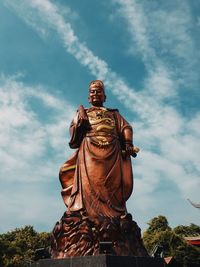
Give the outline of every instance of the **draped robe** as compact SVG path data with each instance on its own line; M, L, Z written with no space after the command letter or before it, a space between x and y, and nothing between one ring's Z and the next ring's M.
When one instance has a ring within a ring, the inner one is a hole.
M88 126L84 127L80 122L80 116L79 111L71 124L70 129L71 138L70 145L71 148L78 148L73 156L69 160L65 162L60 171L60 180L63 188L62 193L63 199L67 207L69 212L73 212L85 210L91 220L97 220L101 216L112 218L118 216L126 215L126 201L132 193L133 183L133 177L130 156L123 155L122 151L125 145L124 129L132 129L126 120L121 116L117 110L108 109L103 107L93 107L85 110L88 118Z

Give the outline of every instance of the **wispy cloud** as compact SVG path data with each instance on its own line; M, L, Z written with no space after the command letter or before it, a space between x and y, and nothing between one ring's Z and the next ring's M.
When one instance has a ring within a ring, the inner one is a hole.
M13 227L20 226L25 223L30 224L36 221L41 224L48 223L47 217L55 216L47 205L61 207L62 201L58 204L59 186L58 175L59 167L70 152L67 148L68 131L67 129L75 111L75 109L66 101L64 101L48 93L45 88L28 86L15 77L7 77L2 75L0 78L0 166L1 209L2 219L6 221L6 229ZM46 117L45 122L40 116L40 110L34 110L31 104L33 100L39 101L39 106L44 109L53 110L50 117ZM55 184L57 194L51 193L53 184ZM11 220L14 215L15 221ZM48 211L44 212L45 208ZM52 221L48 226L54 222Z
M116 11L118 15L124 19L124 23L128 25L127 30L129 31L131 39L131 46L129 47L129 51L134 54L139 54L145 66L148 73L148 77L146 77L144 83L145 89L150 91L150 94L157 98L159 100L176 95L175 85L173 74L163 60L157 55L157 51L154 45L156 41L152 36L150 19L151 15L147 15L148 13L146 10L144 11L141 3L135 0L124 0L126 1L119 0L115 0L112 2L119 4L119 8Z
M44 160L49 146L54 151L56 156L60 158L60 156L65 154L65 151L62 146L67 143L67 137L68 131L67 129L75 111L72 105L48 93L45 88L28 86L12 77L1 76L0 87L0 107L1 111L0 124L1 129L0 133L1 149L1 163L3 167L0 171L9 170L10 166L17 170L21 166L31 173L32 171L30 162L34 161L36 166L37 161L41 166L40 159ZM41 107L55 110L51 113L51 117L47 118L45 124L40 116L39 111L34 111L30 103L33 99L39 100ZM36 179L41 179L41 177L30 175ZM13 179L20 179L26 178L19 176ZM55 156L53 160L57 160ZM44 168L48 163L44 164ZM7 172L7 180L9 176Z
M107 64L92 53L87 47L87 46L80 42L78 38L75 34L70 24L71 23L66 22L64 18L60 9L54 4L48 0L41 1L37 0L35 1L31 0L29 1L21 0L17 3L9 0L5 0L5 3L10 7L14 9L18 14L21 17L30 25L36 30L40 33L44 31L47 35L50 30L55 30L63 42L67 52L71 53L81 64L88 67L91 72L94 76L99 76L103 79L108 72L108 68Z
M134 54L140 54L143 61L149 74L147 81L150 81L152 76L155 83L155 77L160 76L164 81L168 80L167 84L159 81L155 84L158 89L154 91L157 96L165 97L175 95L177 90L184 86L195 86L199 80L199 76L196 70L199 62L198 49L198 45L193 37L194 23L191 14L191 10L187 1L181 1L177 0L172 2L161 3L148 1L126 0L113 0L113 2L118 4L117 12L127 25L127 30L129 31L131 39L130 51Z
M142 105L140 98L134 90L127 85L123 79L109 68L108 64L93 53L85 44L80 41L78 37L74 32L70 23L66 22L66 18L63 17L61 10L59 10L57 6L48 0L40 1L28 1L22 0L15 2L9 0L5 0L6 5L10 8L14 9L17 14L27 23L33 27L38 33L45 32L47 36L51 30L54 30L62 41L65 48L67 52L73 55L78 61L82 65L88 68L91 74L96 78L104 80L106 85L119 100L124 102L124 103L129 109L133 102L137 105L137 110L141 112L141 116L145 116L145 112L149 112L149 108L146 104L144 100Z

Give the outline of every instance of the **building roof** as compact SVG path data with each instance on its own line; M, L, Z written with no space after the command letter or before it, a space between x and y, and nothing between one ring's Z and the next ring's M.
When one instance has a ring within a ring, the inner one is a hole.
M200 246L200 236L193 236L191 237L185 237L186 242L192 245L195 245Z

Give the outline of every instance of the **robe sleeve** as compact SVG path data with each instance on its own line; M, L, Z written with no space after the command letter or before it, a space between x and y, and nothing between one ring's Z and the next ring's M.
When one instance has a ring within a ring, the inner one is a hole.
M131 195L133 190L133 174L131 160L131 158L128 154L126 157L122 157L122 171L123 175L122 178L123 184L123 188L124 198L126 202ZM133 133L132 126L118 113L120 112L115 112L115 114L117 122L118 131L121 147L122 150L125 149L126 142L132 143L133 136L132 138ZM128 135L127 133L128 131Z

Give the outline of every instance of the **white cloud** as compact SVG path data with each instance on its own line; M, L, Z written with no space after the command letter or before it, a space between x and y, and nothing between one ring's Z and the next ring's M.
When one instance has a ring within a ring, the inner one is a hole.
M12 168L18 169L21 164L23 168L31 170L31 166L30 162L40 163L41 158L43 161L50 146L58 157L63 156L65 152L63 148L67 141L68 130L66 130L72 118L75 109L66 101L65 102L46 92L44 88L40 87L34 87L27 86L22 83L11 78L1 77L0 106L1 111L0 124L0 142L2 150L1 151L1 162L4 167L0 170L9 169L11 162ZM40 99L42 108L49 107L55 111L55 116L46 119L44 124L38 113L32 110L31 103L31 99ZM18 177L16 178L20 180L22 178ZM40 179L39 177L35 177L36 179Z
M125 82L115 73L111 70L106 62L95 55L92 51L88 49L86 45L82 43L79 39L75 34L72 28L70 23L66 22L66 18L63 17L61 10L59 10L57 6L48 0L40 1L28 1L21 0L17 3L9 0L5 0L6 5L14 10L25 22L29 24L37 31L39 27L39 32L44 31L48 33L51 30L55 30L59 36L60 39L62 40L67 52L73 55L83 66L87 67L91 74L96 78L104 80L107 86L120 101L125 101L126 106L130 108L133 100L137 104L137 108L145 111L145 107L141 108L141 102L136 92L127 86Z
M147 78L145 78L144 83L144 87L148 89L154 97L159 100L165 99L169 97L171 98L171 97L176 95L176 89L177 85L176 84L172 78L173 75L169 72L164 65L158 64L155 69L150 68L148 71L149 72Z
M140 53L143 58L143 59L146 63L147 57L151 56L153 61L156 57L154 49L150 46L150 42L148 34L148 18L143 12L141 4L134 0L133 1L129 0L113 0L113 2L119 4L119 9L117 10L117 14L122 16L126 18L126 21L128 25L128 29L127 29L130 33L131 41L136 43L136 47L134 47L133 51L133 53L135 49Z
M5 0L5 3L16 11L20 17L22 17L25 21L27 23L40 33L40 32L44 32L48 33L50 29L51 30L55 30L63 42L65 47L67 51L71 54L83 65L88 67L91 72L94 76L98 76L103 80L108 71L108 67L106 63L93 54L84 44L80 42L78 38L75 34L70 24L66 22L64 18L60 9L54 4L48 0L38 1L32 0L28 2L23 0L18 1L18 3L9 0Z
M62 201L59 197L59 186L58 174L60 166L71 152L67 151L68 127L75 110L70 104L48 93L42 86L34 87L28 86L13 77L0 76L0 169L1 213L2 231L24 224L34 224L35 222L51 227L53 222L58 218L54 217L61 207ZM39 101L43 110L49 107L55 111L55 115L45 119L45 123L39 115L41 110L35 111L32 108L32 100ZM54 221L49 221L48 217L54 218ZM61 215L65 207L63 206L59 216ZM55 184L53 194L51 187ZM55 209L53 214L51 208Z
M135 125L136 132L135 143L141 147L141 150L136 161L133 161L133 166L135 177L134 199L129 200L129 207L137 216L142 227L146 227L144 224L144 217L146 221L150 218L159 214L166 215L173 225L193 223L199 224L199 214L191 209L193 208L188 204L186 199L190 198L198 201L199 197L200 179L200 167L199 151L200 147L199 138L199 113L191 122L180 116L175 110L171 109L169 113L163 113L164 116L158 122L158 124L150 124L146 126L138 124ZM175 216L178 212L179 216ZM189 218L186 214L190 214Z
M158 57L157 52L154 46L154 43L157 43L155 38L152 42L151 26L150 28L151 22L150 20L151 16L148 11L144 11L141 3L135 0L113 0L113 2L119 4L119 8L117 10L117 15L121 16L124 20L125 24L127 24L127 29L130 34L131 40L129 50L134 54L138 53L141 57L148 73L148 76L145 80L145 89L151 91L149 93L160 100L169 96L173 96L177 93L174 89L174 78L172 73L169 69L165 62Z
M37 230L45 231L53 229L54 224L63 213L65 209L64 205L62 202L61 196L59 199L59 194L60 188L58 182L53 186L54 189L52 194L52 183L51 179L48 183L44 183L40 181L29 183L22 183L4 184L3 188L1 188L1 193L0 197L1 205L1 222L0 231L3 232L14 229L17 227L21 227L24 225L32 225L37 226Z
M198 69L199 56L198 49L198 45L195 40L193 32L195 26L192 18L191 11L188 1L177 1L162 3L158 2L130 0L113 0L113 2L119 4L116 17L122 17L130 34L131 42L129 42L131 51L135 54L137 52L142 58L148 72L150 72L147 81L151 83L152 72L153 74L153 81L158 89L158 92L154 91L157 98L159 93L161 93L160 97L173 96L179 87L180 91L183 86L195 86L199 80ZM162 76L164 81L168 78L173 84L174 89L170 85L160 88L160 83ZM160 78L156 83L155 78L158 74ZM164 71L160 72L160 67Z

